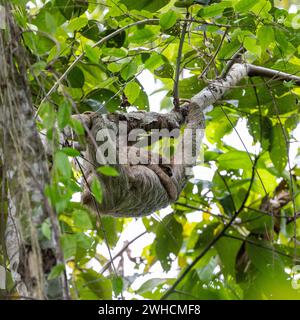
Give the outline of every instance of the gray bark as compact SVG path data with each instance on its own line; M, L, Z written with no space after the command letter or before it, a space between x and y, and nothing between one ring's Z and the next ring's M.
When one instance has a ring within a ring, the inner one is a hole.
M53 298L60 298L63 290L60 281L49 282L46 277L50 270L59 260L56 249L58 245L55 237L50 241L42 237L40 229L44 220L50 216L50 222L54 221L44 194L44 187L50 181L44 149L37 131L29 92L27 88L26 77L26 56L19 41L19 31L15 25L8 6L6 4L6 28L0 31L0 119L0 153L5 176L7 182L5 186L8 202L8 212L6 228L6 249L8 258L10 262L10 270L18 292L21 296L39 299L45 299L50 297L49 287L52 287ZM53 289L56 285L57 290Z

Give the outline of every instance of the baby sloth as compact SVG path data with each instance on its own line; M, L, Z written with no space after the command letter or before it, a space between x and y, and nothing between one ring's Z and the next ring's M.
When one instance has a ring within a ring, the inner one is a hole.
M151 112L133 112L125 114L119 113L104 115L90 112L72 116L81 122L85 130L86 138L86 144L83 153L83 182L82 203L101 214L107 214L119 217L137 217L147 215L165 207L177 200L190 175L191 168L195 163L199 150L204 125L203 116L197 105L192 103L182 107L180 112L173 111L167 114L162 114ZM142 129L147 131L154 129L181 130L179 129L190 130L190 136L180 140L171 159L167 159L157 153L144 149L145 139L134 145L127 140L133 129ZM100 182L103 195L101 203L97 202L91 192L90 186L95 178ZM107 176L95 170L102 165L108 165L118 170L119 176ZM191 154L182 156L182 149L192 150ZM126 134L120 130L120 123L126 124Z

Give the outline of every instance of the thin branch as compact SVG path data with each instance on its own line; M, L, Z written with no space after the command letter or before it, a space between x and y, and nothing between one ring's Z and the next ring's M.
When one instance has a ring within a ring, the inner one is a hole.
M159 19L146 19L139 21L135 22L116 30L110 34L104 37L95 43L92 47L93 48L101 45L125 30L126 30L134 26L146 24L151 24L155 23L159 21ZM41 102L40 106L39 107L36 112L35 117L36 118L39 112L41 106L56 89L74 67L84 56L85 55L85 51L83 51L71 64L56 82L48 92Z
M296 85L300 86L300 77L298 76L283 72L259 66L256 66L251 64L247 64L248 76L252 77L253 76L258 76L263 77L270 78L274 80L289 81L293 81Z
M178 50L176 65L175 77L174 81L173 94L174 99L173 104L174 102L174 107L175 111L178 111L179 107L179 83L180 69L182 54L183 47L185 36L187 29L188 24L187 20L189 17L189 12L187 12L186 15L186 19L184 22L181 33L180 41L179 45Z
M258 158L259 157L256 157L252 168L252 174L249 186L246 194L242 203L240 207L235 213L230 220L224 227L220 233L207 245L204 249L194 260L183 272L174 283L166 292L161 298L161 300L164 300L170 296L185 277L192 269L205 255L217 242L225 233L231 226L241 211L243 210L246 203L249 197L252 186L254 181L255 175L255 169Z
M234 63L237 63L239 59L240 58L243 51L244 51L244 47L242 45L233 55L229 61L227 63L225 67L222 71L220 77L220 78L224 78L227 74L229 70L230 70Z
M209 22L205 20L196 19L192 18L188 19L182 19L179 21L185 21L195 23L206 25L221 27L229 28L236 27L240 27L238 26L234 26L227 24L222 24L213 22Z
M204 75L206 75L207 72L212 63L214 62L220 50L225 39L228 32L228 28L227 27L216 50L214 54L211 58L210 60L203 71L202 72L200 76L197 78L201 79Z
M295 261L296 261L297 240L296 236L297 232L297 226L296 224L297 220L297 216L295 198L295 194L293 178L292 171L289 154L289 141L288 137L281 120L279 114L278 106L277 105L273 92L267 83L266 85L270 92L272 99L273 104L276 114L284 139L286 147L287 162L289 175L290 183L290 192L293 210L294 224L294 247L295 253L294 251ZM300 79L299 81L299 86L300 84Z
M104 265L100 272L100 274L103 274L109 267L116 258L123 254L131 244L147 233L148 232L147 230L142 233L138 235L134 238L125 244L121 250L109 261Z
M175 205L181 206L186 208L189 209L197 211L200 211L207 214L211 215L213 217L221 219L224 221L227 219L225 216L218 214L213 213L207 210L193 206L186 204L181 203L179 202L175 202Z
M264 248L262 249L268 250L272 252L274 252L280 255L288 258L292 260L295 258L292 256L275 249L273 247L271 248L260 244L256 242L246 238L242 237L234 236L235 235L225 233L223 236L229 238L246 242L247 243L251 244L257 247ZM296 260L299 262L299 259Z

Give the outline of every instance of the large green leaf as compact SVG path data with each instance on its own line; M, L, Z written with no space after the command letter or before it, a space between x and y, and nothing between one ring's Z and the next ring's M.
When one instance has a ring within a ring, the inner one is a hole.
M81 277L84 281L79 289L80 294L83 295L82 298L83 299L87 298L84 295L87 288L92 291L97 298L94 299L107 300L111 300L112 298L112 285L110 280L106 278L102 275L95 271L91 269L84 269L80 274L80 279Z
M287 164L288 158L288 147L286 143L287 135L287 134L284 129L280 124L276 124L273 128L272 133L270 149L270 157L275 167L279 172L280 173L283 171Z
M176 22L177 20L177 16L175 12L174 11L170 11L166 13L161 15L160 22L161 27L164 29L168 29L172 27Z
M221 260L222 268L222 273L223 271L225 275L230 275L235 278L235 270L236 258L242 244L242 241L230 238L224 237L223 237L217 241L216 247L219 256Z
M128 9L131 10L138 10L138 11L142 10L146 10L151 12L155 12L157 11L169 3L169 0L142 0L138 1L134 0L122 0L119 2L125 4Z
M217 160L219 164L219 168L220 170L225 169L251 169L252 165L252 163L247 152L241 151L230 151L228 152L223 154L219 156Z
M272 132L272 121L267 117L263 116L258 113L254 113L248 117L248 123L247 123L250 130L250 134L254 137L254 142L260 141L261 145L264 150L268 150L268 149L270 145Z
M251 9L257 2L257 0L242 0L238 1L235 5L235 7L236 11L241 12L245 12Z
M168 215L163 219L161 223L156 230L156 234L155 249L157 257L161 263L162 266L166 271L170 269L172 260L170 256L171 252L172 254L177 255L181 247L183 239L182 234L183 229L181 224L177 221L173 215Z
M67 178L70 178L72 174L72 169L69 161L67 155L63 152L60 151L55 154L54 162L55 166L61 175Z
M214 17L219 15L223 12L225 8L231 7L232 3L232 1L228 1L224 0L226 1L222 1L219 3L213 4L209 6L203 8L199 11L197 15L204 18Z

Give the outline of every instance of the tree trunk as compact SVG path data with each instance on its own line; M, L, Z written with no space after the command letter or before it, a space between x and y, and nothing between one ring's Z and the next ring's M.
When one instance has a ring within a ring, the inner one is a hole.
M0 157L3 169L2 180L3 186L1 199L7 198L7 206L5 240L6 254L10 263L11 274L20 297L39 299L62 298L62 279L60 278L50 281L46 279L53 266L62 262L62 256L59 250L57 231L50 241L41 233L41 224L49 218L54 231L58 230L56 218L44 194L44 188L49 181L49 174L44 149L37 131L29 92L26 80L26 56L20 43L21 34L13 20L11 9L8 4L4 5L6 14L4 28L0 32L0 149Z

